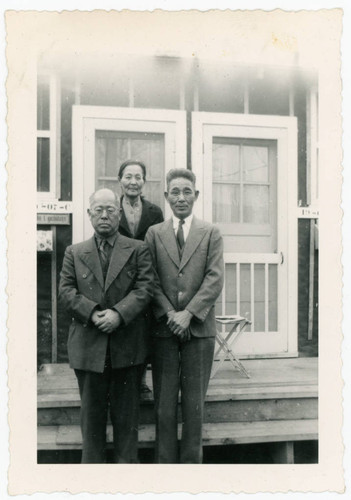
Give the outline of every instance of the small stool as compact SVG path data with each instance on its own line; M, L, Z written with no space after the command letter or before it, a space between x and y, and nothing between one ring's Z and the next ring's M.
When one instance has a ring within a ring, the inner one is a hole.
M244 317L237 315L231 315L229 316L216 316L216 322L222 325L231 325L230 332L223 332L217 328L216 333L216 342L218 343L218 347L214 355L215 363L214 361L211 377L212 378L227 358L233 364L234 368L239 370L241 374L249 378L251 377L239 359L234 355L233 350L234 345L241 335L247 325L252 323ZM215 359L219 358L217 362Z

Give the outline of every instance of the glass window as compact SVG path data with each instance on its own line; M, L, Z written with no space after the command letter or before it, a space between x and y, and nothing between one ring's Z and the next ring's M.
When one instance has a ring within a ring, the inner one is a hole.
M37 192L50 192L50 140L47 138L37 138Z
M40 75L38 78L37 104L37 130L50 130L50 83L49 76Z
M239 205L240 196L239 192L240 186L239 182L240 180L240 150L238 145L229 143L217 137L213 144L213 197L214 201L213 206L213 221L225 223L236 222L240 222L240 203Z
M251 185L244 185L243 190L243 223L260 224L269 224L269 186Z
M100 187L107 187L115 191L117 190L117 174L120 166L125 160L130 159L140 160L145 163L147 173L146 178L147 182L144 186L143 191L145 198L163 208L164 204L163 196L164 186L164 175L165 149L164 134L132 132L125 132L98 130L96 134L96 190Z
M240 185L233 185L213 184L213 197L215 201L213 204L213 220L216 224L216 222L227 223L240 222Z
M242 146L243 162L243 167L244 181L263 182L269 182L268 167L268 147L250 146Z
M272 179L274 162L270 153L271 143L246 139L240 140L232 138L214 137L212 146L213 182L213 221L217 223L228 224L234 223L263 225L272 223L272 215L271 211L274 203L273 183Z
M216 142L213 143L213 181L218 183L238 181L240 180L240 156L239 158L240 149L238 145L234 144L228 144L222 141L218 138Z

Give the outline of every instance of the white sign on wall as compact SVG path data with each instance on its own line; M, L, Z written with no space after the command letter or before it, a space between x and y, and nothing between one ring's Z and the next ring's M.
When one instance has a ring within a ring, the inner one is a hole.
M69 201L61 201L57 200L53 199L55 200L50 200L46 201L38 202L36 206L38 214L39 213L72 213L73 211L73 203Z

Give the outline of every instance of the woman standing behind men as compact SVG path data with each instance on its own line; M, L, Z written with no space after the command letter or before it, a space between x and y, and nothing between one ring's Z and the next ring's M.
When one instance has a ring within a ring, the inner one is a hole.
M120 234L138 240L144 240L147 231L150 226L163 222L164 218L160 207L146 200L142 195L142 190L146 180L146 168L143 162L130 159L126 161L120 166L118 174L118 180L122 190L121 205L121 217L119 225L119 230ZM146 383L146 366L142 378L141 392L151 392Z

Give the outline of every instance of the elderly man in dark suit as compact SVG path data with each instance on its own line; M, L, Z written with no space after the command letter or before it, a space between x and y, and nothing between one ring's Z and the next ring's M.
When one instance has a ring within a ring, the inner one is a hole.
M222 239L217 227L196 218L192 215L193 206L199 194L195 186L195 176L189 169L174 169L167 174L167 191L164 195L174 213L170 220L149 228L145 240L149 246L157 274L153 303L154 313L157 320L153 333L153 374L156 416L156 451L155 462L160 463L202 463L202 427L204 402L210 376L213 359L216 330L214 304L220 293L223 285L223 250ZM177 437L177 409L179 390L181 390L182 424L182 433L179 456Z
M95 234L91 239L68 247L65 252L59 289L59 297L62 304L72 315L72 323L69 330L68 349L69 361L77 376L81 400L81 426L83 441L82 463L100 463L105 461L106 425L109 406L113 429L114 459L116 463L137 463L138 428L140 383L144 362L148 352L148 334L146 330L144 313L152 296L154 279L150 254L146 244L118 234L120 214L119 198L110 189L100 189L91 196L88 212Z

